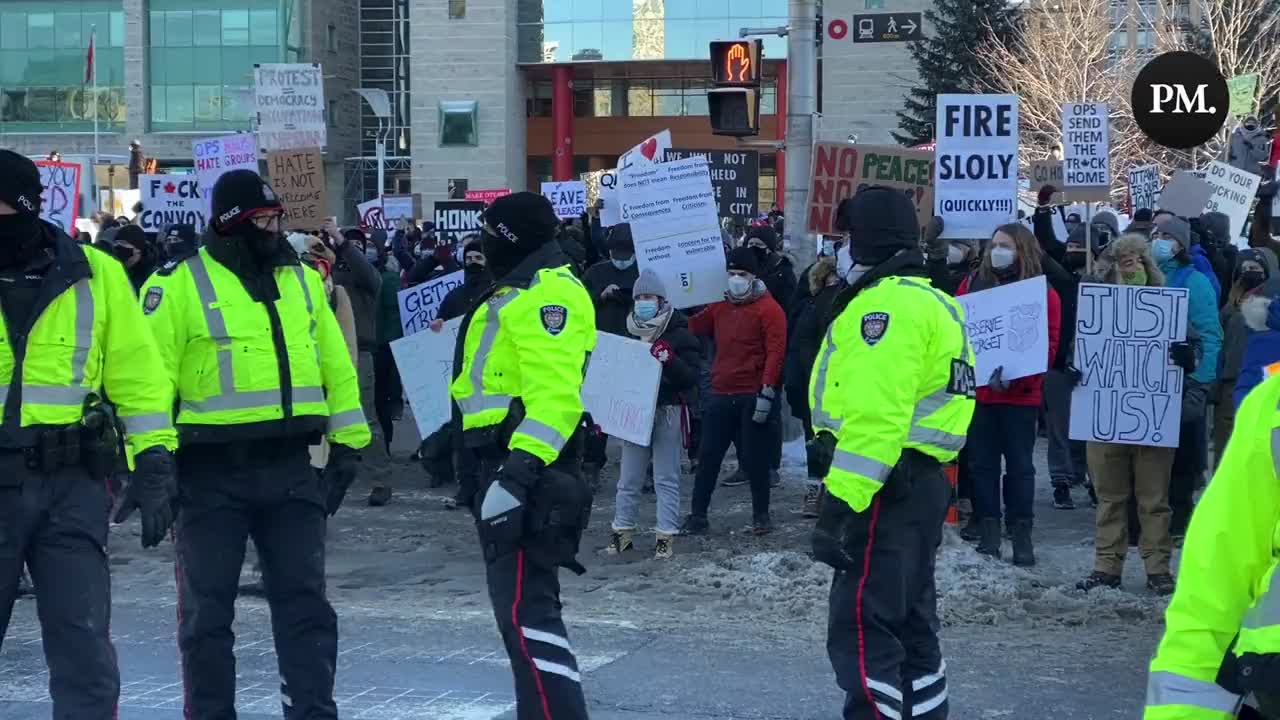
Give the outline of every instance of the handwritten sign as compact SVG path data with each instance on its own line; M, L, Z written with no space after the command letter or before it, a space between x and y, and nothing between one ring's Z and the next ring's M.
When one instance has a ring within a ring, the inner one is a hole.
M214 185L223 174L238 169L248 169L257 172L259 160L255 135L245 133L193 141L192 152L196 174L200 184L204 198L204 210L207 216L211 211L212 193Z
M1261 180L1261 176L1241 170L1219 161L1209 163L1204 181L1213 188L1213 193L1206 202L1204 212L1219 212L1228 216L1230 221L1231 238L1238 238L1242 236L1244 227L1249 218L1249 212Z
M1066 103L1062 109L1064 184L1068 188L1096 187L1109 188L1111 180L1109 157L1109 115L1106 103Z
M992 228L1015 219L1018 187L1019 100L1016 95L940 94L937 98L936 128L938 133L936 149L935 213L946 221L942 238L959 239L989 236Z
M40 160L35 162L39 170L42 187L40 217L48 222L58 226L69 235L74 236L77 232L74 224L78 214L80 194L80 181L82 165Z
M650 353L650 344L600 331L597 335L596 347L591 355L581 392L583 405L606 434L646 447L650 444L662 366Z
M205 202L199 181L195 175L141 175L139 179L139 197L143 208L136 222L145 232L158 233L164 226L172 224L189 224L195 226L197 232L202 231L206 223Z
M664 160L666 151L672 147L672 135L670 130L666 129L648 138L635 146L619 157L617 169L622 170L635 165L641 166L659 163Z
M258 136L260 148L267 151L326 146L327 137L322 71L319 64L268 63L255 65L255 104Z
M284 224L287 229L319 230L329 215L322 154L318 147L268 152L268 166L274 190L280 196L285 209Z
M967 335L975 354L975 374L979 385L987 385L994 369L1002 367L1002 379L1008 380L1040 374L1047 370L1049 358L1047 287L1045 277L1041 275L1030 279L956 297L964 308Z
M459 317L446 322L439 333L429 331L415 334L393 341L390 345L414 419L420 438L427 438L451 418L451 402L449 388L453 374L453 360L456 341L463 318Z
M1186 340L1189 291L1183 288L1109 285L1082 283L1079 288L1074 363L1084 375L1071 396L1070 439L1078 440L1166 447L1178 446L1184 372L1169 361L1169 344Z
M1031 162L1029 166L1029 191L1036 196L1044 186L1051 185L1058 191L1053 202L1064 203L1089 202L1093 201L1104 202L1110 200L1110 191L1108 187L1064 187L1064 165L1062 161L1043 160Z
M463 270L452 273L398 292L397 299L403 332L405 336L424 331L439 315L439 307L446 295L453 289L463 284L464 276Z
M806 215L809 232L820 234L838 234L834 227L835 214L841 202L867 186L880 185L902 190L912 199L922 228L927 227L932 217L934 204L933 173L933 151L881 146L851 145L847 143L815 143L813 169Z
M1130 168L1128 175L1128 184L1131 209L1135 212L1139 209L1156 209L1161 193L1161 180L1159 168L1153 164Z
M541 192L553 206L557 216L562 219L570 219L578 217L586 212L587 194L585 183L581 181L566 181L564 182L545 182L541 184Z

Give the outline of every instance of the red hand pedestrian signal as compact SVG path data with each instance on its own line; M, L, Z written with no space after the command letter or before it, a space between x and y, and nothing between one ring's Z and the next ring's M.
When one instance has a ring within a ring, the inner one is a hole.
M748 82L751 76L751 58L744 44L734 44L727 54L725 62L725 74L729 81L736 82Z

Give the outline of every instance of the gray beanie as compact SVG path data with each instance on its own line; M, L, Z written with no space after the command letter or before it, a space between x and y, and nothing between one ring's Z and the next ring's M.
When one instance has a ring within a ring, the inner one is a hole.
M1191 245L1191 229L1189 224L1186 220L1176 217L1163 218L1158 225L1159 230L1169 235L1179 242L1183 249L1190 249Z
M1092 219L1092 223L1105 225L1110 229L1113 236L1118 237L1120 234L1119 222L1117 216L1112 212L1104 210L1094 215Z
M633 298L643 295L654 295L666 299L667 296L664 284L658 274L651 269L647 268L640 273L633 287Z

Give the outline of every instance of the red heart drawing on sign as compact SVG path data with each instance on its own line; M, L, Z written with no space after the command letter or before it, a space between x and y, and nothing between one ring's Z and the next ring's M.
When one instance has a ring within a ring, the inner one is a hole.
M657 138L650 138L641 145L640 150L641 154L648 160L653 160L656 154L657 146Z

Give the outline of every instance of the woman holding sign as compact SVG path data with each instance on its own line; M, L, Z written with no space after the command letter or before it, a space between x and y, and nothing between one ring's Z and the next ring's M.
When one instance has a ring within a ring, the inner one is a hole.
M1012 537L1014 565L1034 566L1035 559L1031 535L1035 478L1033 455L1044 374L1008 380L1003 379L1003 367L997 367L977 393L977 402L969 431L967 448L974 491L974 512L979 521L981 536L977 551L997 558L1001 557L1001 498L1005 499L1005 517ZM957 296L977 292L1043 275L1038 242L1032 232L1022 224L1008 224L998 227L983 254L978 270L960 283ZM1047 296L1048 364L1053 361L1059 342L1061 308L1060 299L1052 287L1046 286ZM1001 485L1002 458L1005 471L1003 493Z

